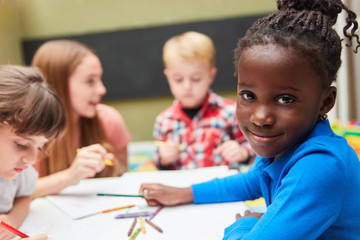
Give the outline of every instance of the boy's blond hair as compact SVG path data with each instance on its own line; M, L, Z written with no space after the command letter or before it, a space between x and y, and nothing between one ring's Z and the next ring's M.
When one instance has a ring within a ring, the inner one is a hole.
M210 37L204 34L198 32L192 31L188 31L170 38L165 44L163 48L163 60L165 69L171 61L178 60L189 62L195 61L199 60L204 62L209 68L215 67L215 49L214 44Z

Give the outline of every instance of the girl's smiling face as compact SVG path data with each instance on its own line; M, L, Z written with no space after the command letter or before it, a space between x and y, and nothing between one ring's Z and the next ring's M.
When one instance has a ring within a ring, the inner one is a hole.
M28 135L24 135L16 134L14 128L9 125L5 124L0 124L0 177L7 179L14 179L24 170L31 165L34 164L37 158L37 155L43 146L48 140L48 139L43 136Z
M237 117L239 126L244 135L247 139L255 152L261 157L272 158L276 159L307 137L313 129L319 118L329 111L334 104L337 90L333 87L324 87L322 80L311 67L307 59L302 56L291 48L288 49L274 44L256 45L247 49L242 54L238 66L238 78Z
M96 105L100 103L102 98L106 93L106 89L102 81L102 77L103 71L101 63L99 59L96 55L92 54L87 54L84 58L69 77L69 92L71 104L73 111L74 116L77 117L93 118L96 114Z

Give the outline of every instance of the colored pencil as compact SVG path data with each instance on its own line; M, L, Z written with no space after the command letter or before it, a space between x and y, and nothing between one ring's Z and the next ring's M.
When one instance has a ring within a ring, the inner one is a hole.
M154 223L147 219L145 219L146 224L147 223L155 229L161 233L163 233L163 230L158 226L154 224Z
M138 195L122 194L112 194L108 193L110 194L106 193L97 193L97 196L107 196L122 197L139 197L144 198L144 196L142 195Z
M150 220L154 218L164 206L162 205L160 205L154 213L152 213L149 219Z
M104 210L100 213L106 213L114 211L117 211L123 209L135 207L135 205L126 205L128 206L124 206L116 208L115 208Z
M29 236L23 233L11 226L0 220L0 226L9 231L13 233L22 238L24 238L29 237Z
M128 236L130 236L136 224L137 220L137 218L134 218L134 220L128 232Z
M154 145L158 147L162 146L165 142L163 141L153 141ZM185 146L181 144L179 144L178 147L179 150L184 150L185 148Z
M146 234L146 230L143 218L142 216L139 217L140 225L142 229L143 234Z
M116 216L115 215L115 219L131 218L134 218L142 216L151 216L151 213L149 212L138 212L136 213L137 212L133 213L120 214Z
M138 228L137 228L135 232L130 236L129 240L133 240L137 237L140 232L142 228L140 227Z
M111 166L114 166L114 162L111 161L107 159L104 159L103 161L105 165L113 167Z

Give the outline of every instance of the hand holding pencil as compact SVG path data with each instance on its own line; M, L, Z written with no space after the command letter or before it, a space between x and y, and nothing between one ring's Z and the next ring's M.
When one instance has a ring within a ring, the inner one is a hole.
M29 236L10 225L5 222L2 220L0 220L0 239L11 239L15 236L14 235L21 237L21 239L34 240L44 240L48 239L47 235L45 234L39 234L35 236L29 237Z
M149 206L155 206L159 205L170 206L174 206L187 203L193 203L193 198L192 191L191 187L180 188L168 186L161 184L149 184L145 183L140 186L139 194L144 196Z
M77 151L75 158L71 166L66 170L68 173L70 185L74 185L78 183L81 179L90 178L94 177L97 173L102 171L105 167L107 162L112 162L115 156L111 153L108 153L106 149L102 145L98 144L94 144L89 146L84 147Z
M154 144L159 147L159 151L160 163L161 165L165 166L169 165L178 159L182 149L181 145L177 142L173 140L169 139L166 141L154 141Z

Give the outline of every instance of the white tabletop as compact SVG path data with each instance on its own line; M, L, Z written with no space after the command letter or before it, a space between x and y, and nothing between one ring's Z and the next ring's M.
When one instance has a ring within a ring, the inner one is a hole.
M68 188L61 192L59 196L73 200L70 204L56 204L49 198L43 198L35 199L31 204L30 211L20 230L31 236L40 233L47 233L50 240L71 240L128 239L127 233L134 219L115 219L114 217L124 210L75 219L69 214L64 211L84 207L82 211L87 211L86 206L95 205L90 199L95 198L94 193L101 191L108 193L137 194L140 184L144 182L156 182L179 187L227 175L235 173L223 167L183 171L169 171L139 172L127 173L119 178L111 178L83 180L80 184ZM234 202L232 203L210 204L195 205L191 204L174 207L165 207L151 220L162 229L164 233L160 233L145 223L146 234L140 232L136 240L159 240L163 239L170 240L198 239L217 240L222 238L224 229L235 221L235 214L249 208L242 202ZM120 198L114 197L98 197L100 202L104 199L120 206L124 204ZM80 202L78 196L83 197Z

